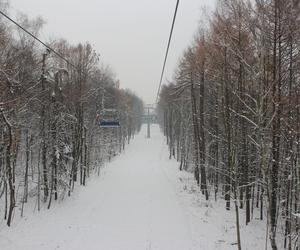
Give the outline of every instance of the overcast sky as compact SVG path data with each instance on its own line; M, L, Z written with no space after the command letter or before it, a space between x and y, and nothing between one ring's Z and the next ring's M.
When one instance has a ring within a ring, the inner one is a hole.
M147 103L155 102L158 85L173 14L175 8L176 0L10 0L12 13L20 12L27 14L31 19L41 15L46 20L46 25L39 37L46 41L50 38L64 38L73 44L88 41L93 45L100 54L102 62L110 65L120 81L122 88L130 88ZM205 6L209 9L213 9L215 0L180 0L179 9L164 80L171 79L179 57L192 40L200 20L203 7Z

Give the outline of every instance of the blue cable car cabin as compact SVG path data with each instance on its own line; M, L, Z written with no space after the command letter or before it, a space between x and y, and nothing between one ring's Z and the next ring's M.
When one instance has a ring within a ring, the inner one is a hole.
M113 128L120 127L120 125L118 111L114 109L103 109L97 116L97 121L99 126L103 128Z

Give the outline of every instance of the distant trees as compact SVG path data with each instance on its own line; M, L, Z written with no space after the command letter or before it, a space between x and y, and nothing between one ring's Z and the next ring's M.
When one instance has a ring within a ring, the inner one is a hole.
M226 209L231 209L231 200L235 205L238 222L239 216L238 209L245 209L245 224L251 222L255 209L259 209L261 220L264 216L264 210L268 213L270 243L273 249L279 249L276 237L280 232L284 237L283 247L289 249L300 249L299 219L300 205L299 201L300 151L300 101L299 54L300 44L299 1L266 0L262 1L230 0L220 0L207 28L201 27L195 40L185 52L181 59L172 83L162 89L158 107L160 123L164 130L171 151L180 162L180 169L189 169L194 171L196 179L207 200L214 192L216 200L220 191L226 202ZM283 232L278 230L279 226L284 228ZM240 238L238 244L241 249Z
M89 43L81 44L74 46L63 40L53 41L51 46L70 61L75 67L60 59L38 44L19 30L15 30L0 17L0 213L10 226L13 218L17 213L16 208L19 208L23 217L25 205L29 199L36 198L38 211L42 206L50 208L53 201L61 199L72 194L76 183L86 186L88 178L94 173L99 173L101 166L124 149L126 144L140 128L143 111L143 103L134 93L119 88L117 81L107 68L99 67L99 58L97 54ZM120 115L121 128L113 128L101 129L97 122L97 114L104 108L115 108ZM20 19L24 26L32 32L38 34L44 22L40 19L32 21L22 15Z

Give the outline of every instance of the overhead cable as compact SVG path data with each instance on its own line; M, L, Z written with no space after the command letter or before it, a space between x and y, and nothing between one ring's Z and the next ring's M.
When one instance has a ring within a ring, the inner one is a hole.
M167 60L172 37L175 24L175 22L177 14L179 4L179 0L177 0L177 1L173 18L172 23L171 29L170 33L167 47L165 56L162 70L160 80L158 89L156 98L156 102L157 104L158 100L162 83L165 70Z

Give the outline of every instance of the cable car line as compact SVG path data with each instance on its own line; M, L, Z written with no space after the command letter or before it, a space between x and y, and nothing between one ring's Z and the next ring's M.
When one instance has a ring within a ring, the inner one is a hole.
M27 34L44 46L50 51L63 60L69 65L73 67L80 73L80 69L77 67L62 55L37 37L17 22L0 10L0 14L6 18L10 21ZM109 128L115 127L119 128L120 127L120 123L118 117L117 118L114 110L106 110L108 111L103 110L103 118L98 121L100 127L104 127Z
M26 33L45 47L50 51L63 60L71 66L75 68L76 70L80 70L77 67L62 55L33 34L17 22L0 10L0 14ZM156 99L156 103L158 102L158 98L159 96L162 83L163 77L165 70L167 60L172 37L176 18L179 4L180 0L177 0L177 1L174 14L170 33L167 47L162 70L158 89Z
M167 48L166 52L163 66L160 79L159 85L156 98L156 102L157 104L158 100L162 83L164 73L167 60L170 46L171 40L173 33L174 28L179 4L179 0L177 0L177 1L173 18L172 25L169 37Z
M29 31L20 24L7 15L2 11L0 9L0 14L10 21L27 34L37 41L45 47L54 54L63 60L69 65L74 68L77 72L78 72L82 71L74 64L67 59L61 54L54 49L52 48L44 42ZM91 79L93 78L87 77Z
M59 57L73 67L77 70L79 69L72 63L58 52L56 51L34 35L29 31L17 22L0 10L0 14L13 23L19 28L22 30L34 39L38 41L38 42L44 46L50 51L54 53L55 55Z

